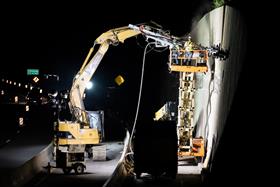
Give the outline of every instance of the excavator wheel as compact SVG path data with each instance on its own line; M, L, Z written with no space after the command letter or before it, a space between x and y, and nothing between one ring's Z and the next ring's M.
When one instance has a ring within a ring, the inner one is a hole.
M83 174L84 172L85 166L83 164L79 163L78 163L74 165L74 169L76 174Z

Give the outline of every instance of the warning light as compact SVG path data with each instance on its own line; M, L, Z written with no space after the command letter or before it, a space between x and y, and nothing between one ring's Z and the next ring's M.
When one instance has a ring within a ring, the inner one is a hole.
M14 102L17 103L18 103L18 96L15 96L14 98Z
M115 81L119 86L124 83L124 78L120 75L118 75L115 79Z

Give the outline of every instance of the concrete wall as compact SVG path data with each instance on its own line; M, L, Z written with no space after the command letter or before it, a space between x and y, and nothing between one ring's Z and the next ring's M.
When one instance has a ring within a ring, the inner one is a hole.
M209 68L210 70L206 74L200 73L196 73L196 86L197 90L195 96L195 112L194 121L196 125L197 134L195 135L206 137L207 141L207 155L204 163L204 167L208 167L209 161L213 158L226 122L227 117L230 110L233 97L238 83L238 79L242 66L242 61L243 61L246 49L246 31L244 23L242 21L242 17L238 11L228 6L224 6L216 9L204 16L192 30L191 35L194 42L201 44L204 46L210 46L220 44L223 49L228 49L230 53L229 58L225 61L210 58Z

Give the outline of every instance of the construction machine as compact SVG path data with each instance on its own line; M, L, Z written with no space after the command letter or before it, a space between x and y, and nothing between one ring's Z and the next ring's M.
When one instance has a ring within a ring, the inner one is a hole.
M174 71L180 73L179 99L177 115L178 155L190 155L202 158L205 154L204 143L204 137L193 137L193 130L194 126L193 122L194 100L193 96L195 88L194 79L194 73L199 72L204 72L208 71L207 63L210 56L221 58L226 58L226 53L218 47L203 47L192 42L190 37L186 38L182 38L170 35L170 33L165 31L160 28L154 27L148 24L130 25L110 30L100 35L95 41L79 71L74 78L71 89L69 93L69 106L72 117L72 121L62 121L58 120L55 124L55 131L54 142L56 167L62 168L65 173L69 173L73 168L77 174L83 173L86 167L85 162L85 153L88 147L95 145L100 143L102 138L102 129L95 124L90 123L91 114L85 108L83 98L86 86L92 77L108 49L110 45L117 45L124 42L127 39L139 35L143 35L148 43L152 44L156 48L168 48L170 51L169 60L169 68L171 72ZM174 119L174 114L166 114L169 110L162 110L157 112L155 119L160 120L165 118ZM95 45L99 45L98 49L93 56Z
M95 120L90 120L92 116L85 108L83 98L86 86L90 80L108 49L109 45L115 45L121 42L123 43L125 39L138 35L140 32L131 29L127 27L120 27L122 28L113 29L106 32L99 36L95 41L79 71L74 78L71 89L69 93L69 107L73 120L69 121L62 121L58 120L55 124L54 148L56 165L55 167L62 168L65 173L69 173L73 168L78 175L79 174L83 173L86 167L85 162L85 153L87 148L100 143L102 138L102 127L101 127L91 122ZM100 45L96 53L92 55L95 45Z

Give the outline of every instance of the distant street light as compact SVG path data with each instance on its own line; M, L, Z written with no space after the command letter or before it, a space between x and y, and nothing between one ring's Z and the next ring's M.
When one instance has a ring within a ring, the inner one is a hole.
M15 96L14 100L16 104L17 102L18 104L18 96Z
M19 117L19 126L23 126L24 124L24 118L23 117Z
M59 75L53 74L44 74L45 79L54 78L58 81L59 81Z

